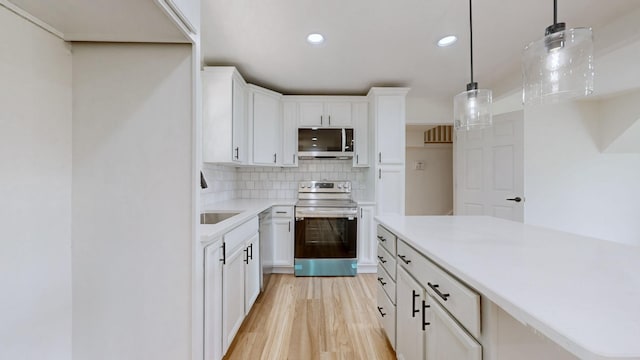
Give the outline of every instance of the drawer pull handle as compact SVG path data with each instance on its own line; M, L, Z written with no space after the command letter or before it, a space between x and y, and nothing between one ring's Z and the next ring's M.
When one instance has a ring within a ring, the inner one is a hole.
M387 239L380 235L377 235L377 237L380 241L385 242L386 240Z
M415 317L416 313L420 312L420 310L418 310L417 311L415 302L416 298L420 296L415 290L412 290L412 317L416 318Z
M437 284L432 284L428 282L428 286L440 297L445 301L447 301L447 298L451 295L448 293L443 293L438 289L439 285Z
M387 262L382 256L377 256L381 263L383 263L383 264Z
M380 282L382 286L384 286L388 283L386 282L384 282L382 277L379 277L377 278L379 282Z
M249 260L249 249L248 247L243 250L245 254L245 256L244 260L245 264L248 264Z
M411 260L406 260L406 256L404 255L398 255L399 258L406 264L412 263L411 262Z
M422 330L425 331L426 331L426 326L430 325L430 322L426 322L426 309L431 307L430 306L429 304L428 306L424 300L422 300Z
M377 308L382 317L386 316L387 314L382 312L382 310L383 308L378 306Z

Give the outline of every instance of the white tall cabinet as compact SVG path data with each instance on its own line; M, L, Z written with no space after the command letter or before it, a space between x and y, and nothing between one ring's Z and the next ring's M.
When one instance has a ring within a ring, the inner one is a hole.
M210 360L217 360L222 358L222 323L223 265L222 259L223 259L222 247L220 246L221 240L213 241L215 242L204 249L205 253L204 265L205 269L204 279L205 283L204 288L204 314L205 318L204 325L204 335L205 339L204 350L205 359Z
M389 213L404 214L405 210L405 125L406 121L405 100L409 88L372 88L368 94L375 132L375 195L377 207L377 214Z

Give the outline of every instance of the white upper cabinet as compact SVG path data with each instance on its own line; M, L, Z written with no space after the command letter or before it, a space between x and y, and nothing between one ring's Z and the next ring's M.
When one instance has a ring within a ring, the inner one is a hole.
M281 165L291 167L298 166L297 151L298 144L297 133L297 112L298 110L297 103L289 101L283 101L283 115L282 160Z
M203 132L203 161L214 163L227 163L246 164L248 159L247 134L247 86L244 80L234 67L205 67L202 73L202 111L203 121L202 126Z
M370 99L373 104L373 116L376 129L376 142L377 146L376 157L376 162L380 164L404 164L405 160L405 116L405 99L408 89L402 88L375 88L370 91Z
M252 132L252 144L253 164L258 165L262 165L279 166L282 162L282 129L282 117L281 94L253 85L249 85L250 93L250 121Z
M347 100L339 100L328 97L311 97L308 99L303 99L299 101L299 108L298 127L352 127L352 103Z
M353 117L355 148L353 159L353 167L369 167L369 129L368 102L358 102L353 104Z

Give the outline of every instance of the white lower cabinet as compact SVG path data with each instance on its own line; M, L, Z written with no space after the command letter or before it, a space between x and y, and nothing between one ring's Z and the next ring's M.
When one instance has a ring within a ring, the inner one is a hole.
M242 246L236 248L234 252L228 254L225 259L225 263L223 267L223 354L227 351L243 321L245 314L245 290L243 285L245 278L245 250Z
M205 360L220 360L222 357L222 316L223 312L222 305L223 301L222 297L223 291L223 275L222 248L218 245L210 245L204 249L205 253L204 264L205 269L204 278L204 318L205 316L204 331L205 340L204 349Z
M427 326L426 333L426 345L427 359L478 360L482 359L482 346L466 332L437 301L429 301L431 315L427 320L431 323Z
M364 205L359 207L358 232L357 234L358 238L357 250L358 248L358 272L375 272L377 261L376 255L377 243L375 235L374 219L375 209L373 205Z
M245 315L247 315L258 296L260 292L260 281L261 277L260 273L261 269L260 264L260 253L259 234L257 233L247 241L245 249L246 253L245 268L245 277L244 281L245 293Z
M396 246L396 237L378 224L376 231L377 243L378 274L377 295L377 307L378 315L386 335L392 347L396 350L396 264L395 252ZM393 248L392 252L388 251Z
M222 276L222 354L226 353L242 323L259 294L261 273L260 262L259 235L258 231L259 227L258 218L255 217L225 234L223 238L222 259L223 259Z
M274 206L272 212L273 240L273 272L288 272L293 269L294 261L294 228L295 224L294 219L294 210L292 206Z
M429 309L423 309L423 303L426 299L426 292L402 267L398 267L397 274L396 294L397 298L396 308L397 334L396 355L399 360L420 360L425 359L425 330L423 330L423 315L426 321L426 311Z

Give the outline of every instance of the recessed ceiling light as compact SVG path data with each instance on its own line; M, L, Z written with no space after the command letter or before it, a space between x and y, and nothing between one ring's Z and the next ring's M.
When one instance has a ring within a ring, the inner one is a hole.
M325 40L323 35L318 33L312 33L307 36L307 42L313 45L318 45L323 43L324 41Z
M457 37L454 35L448 35L438 40L437 45L440 47L444 47L449 46L453 44L457 41Z

